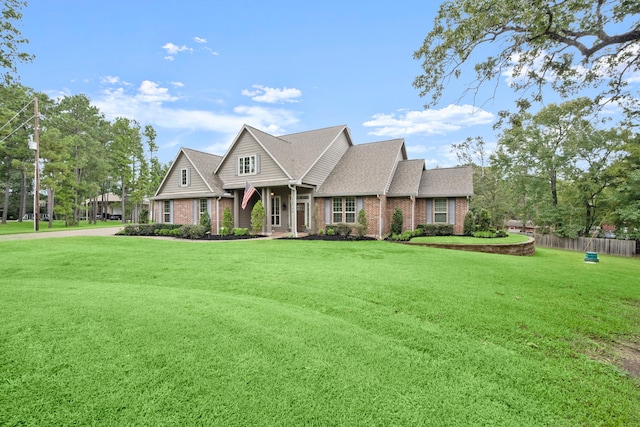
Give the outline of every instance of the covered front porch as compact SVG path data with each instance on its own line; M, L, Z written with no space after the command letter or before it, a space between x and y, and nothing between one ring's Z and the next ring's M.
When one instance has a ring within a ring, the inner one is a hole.
M265 225L262 232L267 235L280 234L290 234L297 237L299 233L305 233L313 227L312 220L313 220L312 209L314 205L313 196L313 190L312 186L290 185L261 186L251 183L256 190L246 205L245 209L242 209L242 203L245 193L245 189L237 189L235 192L233 210L234 226L244 228L251 228L251 212L256 202L261 199L265 209Z

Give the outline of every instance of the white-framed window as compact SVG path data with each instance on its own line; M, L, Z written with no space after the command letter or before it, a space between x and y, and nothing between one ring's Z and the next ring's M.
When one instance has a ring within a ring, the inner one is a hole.
M332 202L333 209L332 222L334 223L338 223L342 222L343 206L342 202L342 198L333 198L333 204Z
M171 203L168 199L163 202L163 215L164 223L170 223L171 221Z
M180 171L180 185L181 187L185 187L190 185L190 172L188 168L182 168Z
M208 213L208 200L205 198L199 200L199 217L202 217L203 214Z
M434 223L447 223L448 213L448 200L445 198L435 198L434 201L434 206L433 213L434 217L433 219Z
M281 196L271 196L271 224L274 226L281 226Z
M257 155L250 155L252 156L238 157L238 175L252 175L257 173Z
M355 223L356 221L356 204L355 197L345 197L345 222L348 223Z
M332 200L332 222L335 223L356 223L356 201L355 197L334 197Z

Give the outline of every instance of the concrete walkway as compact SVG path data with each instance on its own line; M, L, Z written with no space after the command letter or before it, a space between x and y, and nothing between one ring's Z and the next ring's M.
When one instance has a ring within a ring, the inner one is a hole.
M56 238L63 237L86 236L114 236L119 231L123 229L123 227L110 227L108 228L100 228L86 229L76 228L67 230L55 231L41 231L29 233L12 234L4 235L0 235L0 242L4 241L19 240L25 240L43 238Z

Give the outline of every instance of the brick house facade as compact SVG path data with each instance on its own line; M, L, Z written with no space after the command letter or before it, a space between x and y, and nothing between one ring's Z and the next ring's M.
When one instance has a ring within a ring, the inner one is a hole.
M225 207L231 210L235 227L250 228L250 211L259 198L263 201L266 217L264 232L268 234L316 231L335 223L357 221L357 213L363 208L367 218L367 235L382 238L389 234L395 208L403 210L403 230L415 229L420 223L443 222L453 224L455 234L462 234L464 218L468 209L468 199L473 193L472 173L469 167L426 169L424 160L408 160L404 140L400 139L354 145L349 131L344 125L276 137L249 126L244 125L223 157L182 147L153 199L156 203L156 217L159 221L180 224L196 224L205 205L212 220L212 233L218 233ZM248 190L251 196L244 200Z

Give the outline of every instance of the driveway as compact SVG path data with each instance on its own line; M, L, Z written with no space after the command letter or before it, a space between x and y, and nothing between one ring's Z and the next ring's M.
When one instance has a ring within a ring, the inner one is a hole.
M57 238L62 237L85 236L113 236L124 227L110 227L108 228L80 229L81 228L58 231L42 231L29 233L25 233L4 235L0 235L0 242L14 240L23 240L43 238Z

